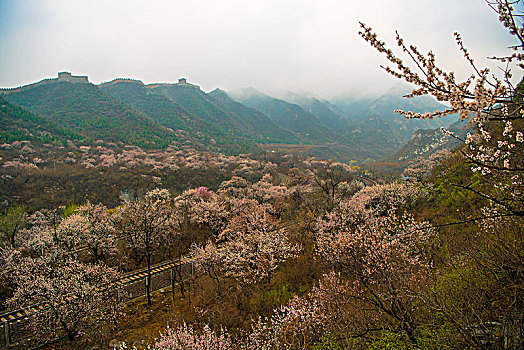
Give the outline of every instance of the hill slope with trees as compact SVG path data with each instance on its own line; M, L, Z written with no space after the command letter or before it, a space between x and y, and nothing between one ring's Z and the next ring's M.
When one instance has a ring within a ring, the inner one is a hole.
M174 133L161 126L148 117L119 103L93 85L88 83L82 84L58 81L45 84L36 84L11 93L4 93L3 97L9 101L23 107L52 122L82 134L94 140L99 139L109 142L119 142L127 144L133 144L149 148L162 148L167 146L175 137Z

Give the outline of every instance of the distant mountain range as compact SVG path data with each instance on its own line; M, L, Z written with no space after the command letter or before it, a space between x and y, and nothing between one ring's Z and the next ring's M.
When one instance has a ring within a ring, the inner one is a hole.
M340 130L346 127L348 123L348 119L344 118L338 111L336 106L326 100L321 100L314 97L306 97L290 91L288 91L282 96L280 96L282 100L298 105L311 114L315 116L326 126L334 130Z
M429 96L423 96L409 99L405 98L399 93L395 95L387 94L374 99L344 100L333 101L336 108L350 123L345 130L346 135L350 134L362 145L366 147L375 147L382 157L387 157L399 150L409 141L417 130L445 127L458 120L458 117L450 117L442 119L406 119L393 112L398 109L424 113L447 108Z
M172 84L145 84L135 79L118 79L98 85L89 83L87 77L75 77L68 73L60 73L58 78L50 79L13 89L1 89L0 136L3 140L25 139L42 140L61 142L68 139L102 140L108 142L137 145L144 148L189 147L227 153L239 153L257 150L257 145L328 158L336 158L342 161L389 158L412 139L412 135L419 129L430 129L448 125L451 120L406 120L392 112L396 109L406 109L423 112L446 108L431 99L405 99L388 95L372 100L351 101L347 99L330 101L289 92L277 99L251 88L228 92L218 89L207 93L184 79Z
M332 129L321 122L318 117L307 111L297 104L290 103L283 100L274 98L260 92L252 88L248 88L232 92L231 96L245 105L258 110L267 116L278 125L289 130L292 130L299 135L306 142L312 143L337 142L347 144L351 143L351 140L346 139Z

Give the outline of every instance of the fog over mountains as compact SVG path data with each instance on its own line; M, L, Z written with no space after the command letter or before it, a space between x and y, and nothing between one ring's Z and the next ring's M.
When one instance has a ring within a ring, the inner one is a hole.
M1 89L3 105L9 100L9 108L2 111L2 133L13 139L14 128L21 140L34 130L41 129L51 136L56 128L60 128L60 139L67 135L93 140L135 145L146 148L164 148L170 145L230 153L237 153L256 150L259 146L327 158L335 158L341 161L390 158L411 140L414 133L421 129L433 129L448 125L457 119L451 118L432 120L407 120L393 113L394 109L405 109L420 112L446 108L429 97L406 99L399 95L388 94L372 99L339 98L332 101L310 96L305 96L289 91L277 97L268 95L251 87L232 91L215 90L207 92L183 78L175 83L146 84L135 79L117 79L97 85L89 83L86 77L76 77L66 72L54 78L13 89ZM33 115L29 119L19 115Z

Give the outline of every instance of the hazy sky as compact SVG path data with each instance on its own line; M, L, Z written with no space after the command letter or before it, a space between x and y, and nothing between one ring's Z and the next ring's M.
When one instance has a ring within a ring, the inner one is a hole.
M13 87L56 75L57 71L70 71L76 75L88 75L91 82L98 83L118 77L131 77L147 82L172 82L183 76L208 91L217 87L227 90L250 86L269 92L286 89L328 97L347 93L360 94L385 91L397 83L378 67L385 61L358 36L359 21L365 22L393 47L396 28L409 42L417 43L424 52L433 48L439 62L446 68L463 72L466 66L454 43L453 31L460 32L472 55L482 63L486 56L504 52L504 48L514 42L498 22L496 14L481 0L174 0L88 0L0 0L0 87Z

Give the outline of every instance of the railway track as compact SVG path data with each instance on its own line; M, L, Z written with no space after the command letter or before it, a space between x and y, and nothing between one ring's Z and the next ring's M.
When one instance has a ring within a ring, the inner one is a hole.
M367 186L371 186L379 184L374 180L370 178L356 175L355 178L359 179L364 182L364 184ZM367 185L366 183L367 181Z

